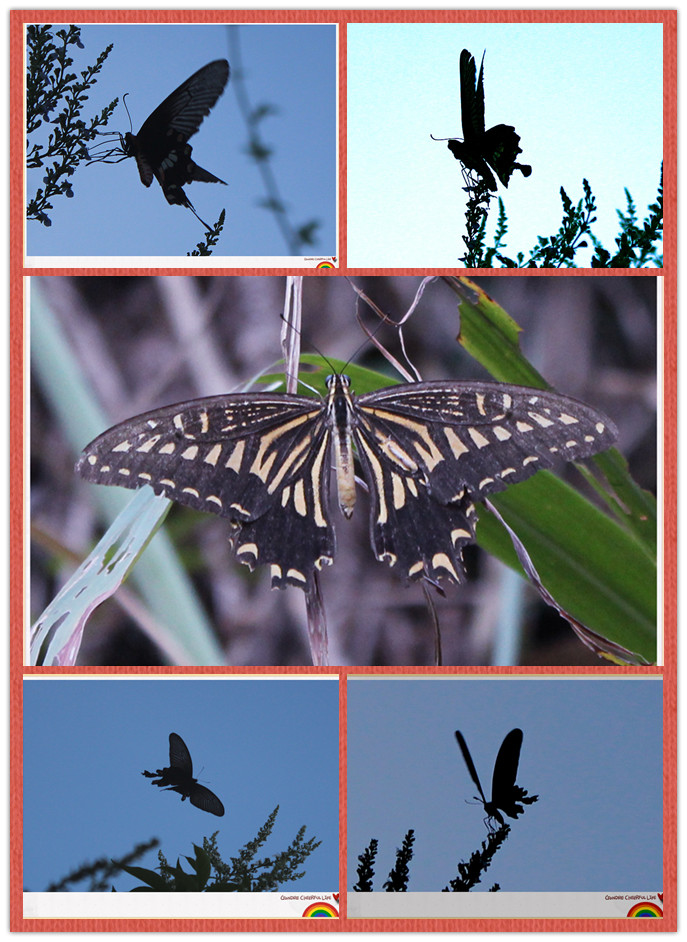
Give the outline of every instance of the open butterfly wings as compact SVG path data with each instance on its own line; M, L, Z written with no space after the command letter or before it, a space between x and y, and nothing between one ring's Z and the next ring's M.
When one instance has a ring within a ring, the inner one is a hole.
M169 767L159 770L155 773L143 772L146 777L159 776L159 780L152 783L166 790L174 791L182 795L182 801L188 798L195 807L218 816L223 816L225 812L222 802L212 791L197 782L193 775L192 761L189 750L181 737L175 733L169 733Z
M192 158L192 146L187 142L198 130L204 118L208 115L226 86L230 72L229 63L225 60L216 60L200 69L184 82L161 103L145 121L137 135L125 134L125 148L127 155L135 157L141 180L146 187L150 186L154 176L158 181L169 204L184 205L196 213L182 186L193 181L225 183L221 179L196 164Z
M526 791L516 785L516 781L523 738L522 729L515 728L508 733L504 739L497 755L492 778L491 800L486 799L480 780L465 739L459 730L455 730L455 736L470 775L478 790L487 817L498 821L502 827L504 822L501 812L514 819L523 813L523 807L515 803L527 795ZM537 800L537 796L530 796L529 803Z
M462 547L475 539L475 502L560 461L582 458L611 446L617 433L609 420L581 402L551 392L495 383L429 382L389 387L354 398L344 376L331 376L327 398L321 402L302 396L261 393L227 395L181 403L138 416L103 433L84 450L76 471L91 482L136 488L149 483L157 493L197 509L228 517L234 529L232 540L238 559L251 567L269 564L273 587L309 586L315 571L334 561L335 543L329 500L329 459L332 439L354 442L370 495L370 536L376 558L396 567L406 579L463 581ZM353 510L350 493L345 511ZM346 480L338 489L346 493Z

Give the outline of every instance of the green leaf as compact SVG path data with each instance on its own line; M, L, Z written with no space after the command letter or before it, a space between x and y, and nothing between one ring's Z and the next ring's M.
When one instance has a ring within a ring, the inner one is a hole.
M329 375L342 372L349 376L354 392L359 395L399 383L399 379L357 365L353 363L324 357L316 354L302 354L299 361L300 365L298 394L309 396L326 396L327 392L326 380ZM285 385L283 372L262 375L257 381L266 384L281 383L283 392Z
M155 871L145 868L134 866L123 866L122 869L135 878L140 880L154 891L169 891L169 885L162 876ZM143 887L137 887L136 890L143 890Z
M568 485L549 472L541 471L532 478L513 486L491 499L522 540L544 584L561 606L593 630L651 662L656 661L656 599L657 571L640 542L617 522L603 513ZM477 530L478 544L511 567L521 571L516 554L508 535L492 516L481 508Z

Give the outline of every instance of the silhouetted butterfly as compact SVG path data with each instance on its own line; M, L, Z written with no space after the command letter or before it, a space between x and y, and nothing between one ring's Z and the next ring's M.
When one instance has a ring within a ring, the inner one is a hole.
M526 790L515 784L517 775L520 754L523 738L522 730L517 728L510 731L504 739L498 752L493 772L491 801L487 801L466 742L460 731L454 733L471 777L479 792L478 800L482 803L487 817L488 827L492 830L491 819L495 819L502 827L505 823L500 811L515 820L525 809L517 802L528 804L538 801L538 796L528 796Z
M476 62L470 51L463 49L460 59L461 108L463 141L452 139L433 139L438 140L448 140L448 148L466 169L475 171L482 177L489 190L496 191L497 185L489 166L493 169L503 185L507 187L513 171L518 168L525 177L532 173L532 166L516 163L516 156L523 151L519 146L520 138L513 127L502 124L496 125L485 132L483 71L484 54L481 62L479 78L476 82Z
M204 786L199 784L193 776L192 760L188 749L181 737L175 733L169 733L169 756L170 766L153 772L143 771L142 775L149 778L158 779L150 783L166 790L170 790L181 794L183 801L189 798L191 803L198 808L218 816L223 816L225 812L222 802L214 793Z
M169 204L186 205L206 227L211 229L198 215L183 189L184 185L195 181L225 183L215 175L197 165L192 158L192 146L187 142L198 130L205 116L209 114L226 86L230 72L229 63L224 59L211 62L200 69L185 81L162 102L145 121L137 135L128 132L124 135L122 145L125 157L135 157L142 183L149 188L154 176L158 181Z

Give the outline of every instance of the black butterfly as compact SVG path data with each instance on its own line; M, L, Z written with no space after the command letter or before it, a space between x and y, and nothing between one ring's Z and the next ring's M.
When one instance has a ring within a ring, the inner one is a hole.
M192 146L187 142L198 130L203 120L211 111L226 86L230 72L229 63L224 59L211 62L197 71L166 98L145 121L137 135L128 132L124 135L122 145L124 157L135 157L142 183L149 188L154 176L158 181L169 204L182 205L190 209L207 228L211 229L198 215L183 189L184 185L195 181L225 183L215 175L197 165L192 158Z
M474 171L481 176L489 190L496 191L497 185L490 166L506 188L512 173L517 168L526 178L532 171L531 166L517 163L516 158L522 151L519 145L520 138L513 127L502 124L496 125L485 132L483 71L483 56L478 80L476 80L476 62L470 51L463 49L460 59L461 108L463 141L448 139L448 148L466 169Z
M329 503L330 461L335 464L339 507L350 518L355 504L354 447L370 494L370 536L376 558L393 566L407 579L463 581L462 547L475 540L476 502L561 460L574 460L611 447L617 432L607 418L581 402L549 391L489 382L427 382L393 386L354 397L348 377L337 373L327 379L328 393L322 401L299 395L272 393L239 393L183 402L140 415L104 432L84 449L75 471L90 482L136 489L148 483L158 494L200 510L229 518L236 557L248 566L269 565L273 587L312 587L314 572L334 562L335 539Z
M501 827L505 824L501 812L514 819L524 812L524 807L516 802L530 804L538 801L538 796L528 796L527 791L516 785L516 780L523 737L522 730L517 728L510 731L503 740L495 762L492 780L491 801L487 801L466 742L460 731L454 733L471 777L479 792L479 800L484 808L488 827L492 830L491 821L496 819Z
M193 776L192 760L188 749L181 737L175 733L169 733L169 758L170 766L153 772L143 771L142 775L149 778L158 779L150 783L161 788L180 793L184 802L188 797L193 805L200 809L218 816L223 816L225 812L223 804L215 794L203 785L199 784Z

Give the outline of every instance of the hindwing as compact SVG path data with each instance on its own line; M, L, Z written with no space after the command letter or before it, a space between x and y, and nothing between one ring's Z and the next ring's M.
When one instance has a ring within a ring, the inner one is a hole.
M225 812L224 806L218 797L209 789L201 784L195 783L190 792L190 801L195 807L218 816L223 816Z

